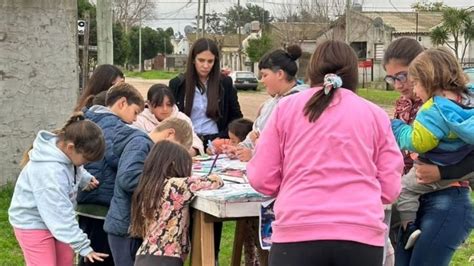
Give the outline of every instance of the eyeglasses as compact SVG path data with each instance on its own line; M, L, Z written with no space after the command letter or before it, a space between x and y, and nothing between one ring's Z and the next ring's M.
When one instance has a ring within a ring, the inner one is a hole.
M401 73L397 73L395 76L387 75L386 75L384 79L385 81L386 82L391 85L394 85L397 80L401 83L405 83L407 81L407 77L408 73L406 72L399 72Z

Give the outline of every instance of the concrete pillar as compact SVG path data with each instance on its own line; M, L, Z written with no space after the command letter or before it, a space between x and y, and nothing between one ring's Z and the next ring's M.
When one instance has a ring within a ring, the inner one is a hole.
M18 164L24 151L30 146L37 132L41 129L52 130L62 125L69 116L77 100L78 88L77 29L77 4L75 0L65 0L61 1L51 0L0 0L0 174L0 186L17 178L20 169Z
M97 3L97 11L96 15L97 25L97 45L98 65L105 64L113 64L113 42L112 19L112 0L98 0Z

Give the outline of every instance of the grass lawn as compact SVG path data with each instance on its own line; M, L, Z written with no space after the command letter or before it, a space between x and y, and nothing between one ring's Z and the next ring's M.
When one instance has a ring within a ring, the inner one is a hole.
M360 96L368 100L380 105L390 106L394 106L396 100L399 96L400 95L398 92L394 91L388 91L372 89L360 88L358 88L357 93Z
M125 71L125 77L134 77L146 79L171 79L175 77L180 73L178 72L170 72L162 71L150 70L152 71L138 72Z

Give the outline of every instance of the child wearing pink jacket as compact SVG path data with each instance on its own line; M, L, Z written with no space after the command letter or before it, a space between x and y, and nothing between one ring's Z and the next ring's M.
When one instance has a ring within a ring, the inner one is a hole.
M270 117L257 145L255 155L246 167L249 181L253 188L266 195L276 197L274 208L276 219L273 224L272 245L270 252L270 265L382 265L386 226L383 222L384 216L383 204L389 204L396 200L400 191L403 160L391 130L389 118L384 110L356 95L357 77L357 56L347 44L336 41L329 41L318 46L309 65L308 74L313 88L282 99Z

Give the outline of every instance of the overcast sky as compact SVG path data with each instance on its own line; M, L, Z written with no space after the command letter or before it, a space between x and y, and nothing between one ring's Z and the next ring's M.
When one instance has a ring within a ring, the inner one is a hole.
M154 28L160 27L165 29L171 27L182 32L185 26L195 22L195 17L197 14L197 0L154 0L156 7L156 17L154 20L146 21L145 24ZM420 1L412 0L355 0L352 2L362 4L364 11L382 10L397 11L401 12L406 11L411 11L411 4ZM260 5L271 12L273 16L277 16L281 11L282 6L295 5L295 7L300 0L241 0L239 4L244 5L250 3ZM206 7L206 13L210 13L214 10L217 12L225 12L225 10L237 4L238 0L208 0ZM462 8L474 6L473 0L445 0L444 3L453 7ZM334 1L326 0L329 6Z

